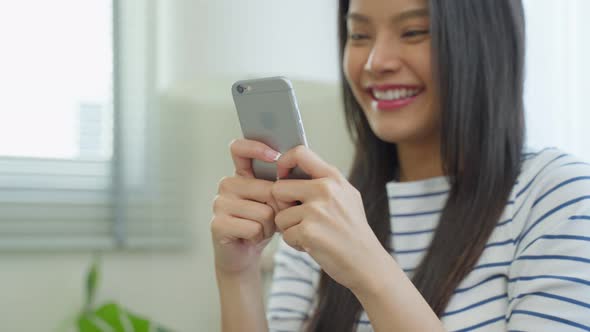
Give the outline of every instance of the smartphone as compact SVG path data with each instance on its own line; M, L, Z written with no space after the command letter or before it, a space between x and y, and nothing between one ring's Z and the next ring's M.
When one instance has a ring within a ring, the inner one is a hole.
M287 78L280 76L236 81L231 89L241 128L244 138L262 142L280 153L284 153L296 146L301 145L308 146L292 83ZM256 178L272 181L276 181L276 164L254 159L252 163L253 173ZM286 179L311 179L300 168L296 167L290 171Z

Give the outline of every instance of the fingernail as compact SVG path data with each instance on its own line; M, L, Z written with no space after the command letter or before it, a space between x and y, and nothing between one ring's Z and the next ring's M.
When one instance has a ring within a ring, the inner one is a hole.
M281 153L272 150L268 150L265 152L265 156L269 159L269 161L275 162L280 158L281 154Z

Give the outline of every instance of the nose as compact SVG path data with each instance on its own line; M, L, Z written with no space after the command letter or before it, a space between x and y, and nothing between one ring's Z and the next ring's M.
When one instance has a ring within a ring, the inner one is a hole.
M378 38L374 43L364 68L369 73L375 75L380 75L388 73L393 73L399 71L401 67L401 61L398 49L392 40L388 38Z

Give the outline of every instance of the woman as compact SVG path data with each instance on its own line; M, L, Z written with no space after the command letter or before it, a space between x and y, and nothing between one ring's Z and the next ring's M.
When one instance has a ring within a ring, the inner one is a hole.
M590 166L554 148L525 153L523 104L524 18L522 3L517 0L340 0L340 40L345 106L348 126L356 143L356 154L348 180L310 150L300 146L280 156L261 143L237 139L230 146L237 173L220 181L211 225L224 331L379 331L510 330L551 331L590 330ZM276 231L281 233L268 309L265 317L258 264L261 251ZM254 179L250 165L253 158L277 162L278 178L285 176L296 164L313 177L309 180L281 180L270 182Z

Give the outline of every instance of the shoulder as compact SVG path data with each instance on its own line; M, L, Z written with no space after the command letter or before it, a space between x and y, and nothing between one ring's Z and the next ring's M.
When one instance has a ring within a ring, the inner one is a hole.
M523 154L523 160L520 174L511 194L510 200L514 203L513 212L513 217L519 226L515 228L515 238L517 246L525 245L535 238L544 234L575 218L586 215L590 215L590 163L560 149L553 147L535 151L530 150Z
M510 208L514 217L514 250L508 272L507 289L508 305L506 319L508 330L565 330L569 327L589 327L590 321L587 303L590 303L589 287L590 263L589 256L590 246L590 166L587 162L559 149L551 148L524 155L521 175L513 193L514 204Z
M538 199L537 204L540 204L545 197L549 196L548 189L552 189L552 196L548 198L563 197L574 192L590 194L590 163L564 151L554 147L534 151L529 150L522 155L523 159L519 176L513 189L512 198L516 200L534 196Z

